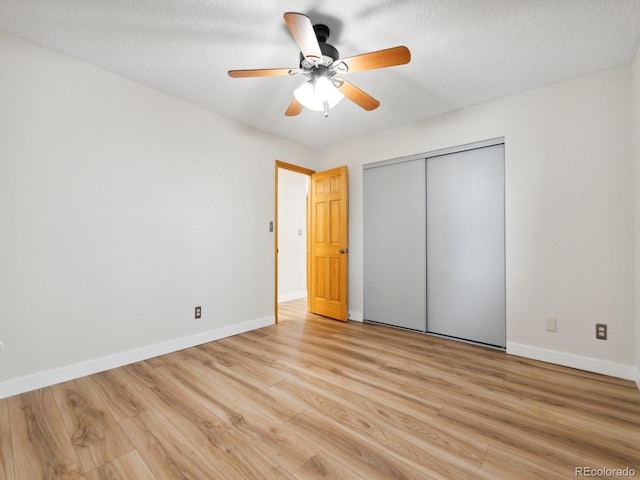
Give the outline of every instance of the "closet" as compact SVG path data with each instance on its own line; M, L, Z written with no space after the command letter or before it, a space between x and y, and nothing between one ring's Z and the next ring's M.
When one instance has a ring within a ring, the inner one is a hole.
M364 210L364 320L370 321L500 348L506 346L504 212L504 139L494 139L430 153L363 165Z

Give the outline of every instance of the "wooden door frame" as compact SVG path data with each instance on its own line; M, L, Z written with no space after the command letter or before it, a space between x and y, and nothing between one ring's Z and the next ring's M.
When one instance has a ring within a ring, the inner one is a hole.
M316 173L314 170L277 160L275 162L275 223L274 230L275 234L274 251L275 262L274 307L275 323L278 323L278 238L279 240L278 233L279 224L278 217L278 191L279 187L278 183L279 171L280 168L288 170L306 175L310 178L312 174ZM309 281L309 246L307 245L307 251L306 260L307 264L306 268L307 284L307 291L308 293ZM309 222L309 205L307 199L307 220L306 224L307 232L307 243L309 242L309 236L308 231L310 227Z

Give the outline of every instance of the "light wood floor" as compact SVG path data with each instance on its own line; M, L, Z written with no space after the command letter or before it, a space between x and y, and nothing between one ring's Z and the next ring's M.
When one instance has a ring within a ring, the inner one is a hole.
M6 399L0 401L0 478L24 480L47 479L291 479L333 478L350 479L537 479L576 478L576 467L633 468L640 477L640 394L634 383L509 356L496 351L375 325L338 322L304 313L304 301L283 305L279 324L136 364Z

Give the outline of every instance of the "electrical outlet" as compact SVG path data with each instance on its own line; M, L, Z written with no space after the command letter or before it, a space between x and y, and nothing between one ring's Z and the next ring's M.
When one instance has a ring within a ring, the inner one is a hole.
M545 327L546 331L551 332L556 332L557 330L557 319L558 318L549 316L545 318Z
M201 306L196 306L195 309L195 319L200 319L202 311Z
M607 324L602 324L598 323L597 325L596 323L596 339L607 340Z

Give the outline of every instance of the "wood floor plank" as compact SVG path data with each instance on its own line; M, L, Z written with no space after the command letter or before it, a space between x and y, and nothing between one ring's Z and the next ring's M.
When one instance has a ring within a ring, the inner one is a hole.
M541 436L535 430L516 422L507 422L495 420L490 411L486 416L470 413L462 409L448 407L443 409L435 420L437 422L460 431L465 431L471 435L476 435L489 443L506 451L543 466L569 478L573 478L575 474L575 467L591 462L610 467L633 468L637 470L640 466L636 459L623 459L621 464L620 456L616 454L614 458L603 457L598 450L598 432L594 431L590 434L591 445L586 444L586 448L581 445L575 445L575 438L560 436L554 439L545 434Z
M415 408L414 402L401 395L394 396L371 395L367 389L361 390L351 385L347 389L327 376L312 375L306 378L298 370L299 376L292 375L288 381L283 381L272 388L287 391L294 401L304 402L307 408L316 408L320 413L331 402L336 402L336 407L328 411L339 410L343 413L347 408L362 416L361 420L356 422L359 426L365 425L369 431L371 424L378 423L384 438L388 441L388 432L393 432L437 455L439 451L445 456L451 454L462 460L478 465L482 462L488 445L467 436L447 431L437 426L431 421L437 413L429 408Z
M565 399L571 396L571 391L567 391L565 386L555 383L551 379L547 380L549 390L554 392L551 398L541 389L531 393L531 389L524 389L517 385L503 383L497 384L466 380L458 376L449 375L427 366L418 371L397 364L386 367L411 380L403 389L409 391L414 390L424 396L431 396L445 404L454 404L487 405L491 408L497 408L503 411L511 411L514 417L539 419L544 418L557 432L563 429L566 436L572 431L588 430L599 424L602 426L600 437L602 442L616 443L618 449L635 450L638 440L638 436L632 424L623 424L610 416L604 415L597 409L592 410L579 408L573 402L570 407ZM439 388L433 389L436 384ZM577 432L578 437L583 436ZM423 387L418 386L422 383Z
M299 469L294 474L296 480L315 480L319 479L330 480L368 480L360 475L340 462L323 452L319 452L311 458Z
M207 356L219 359L224 358L226 362L233 362L233 365L223 365L243 375L261 387L267 388L283 379L274 371L267 367L268 363L256 358L245 351L237 352L226 347L215 343L210 343L199 346L198 348L205 351Z
M568 475L564 475L545 467L539 463L530 461L512 453L490 445L482 465L483 468L499 476L500 478L524 480L538 480L542 479L549 480L559 480L566 479Z
M199 402L191 395L183 390L178 382L172 381L145 363L124 367L126 372L146 386L150 400L186 438L222 472L222 478L231 480L286 478L294 478L280 469L279 465L245 441L228 425Z
M86 478L81 468L79 459L69 436L65 435L65 425L54 399L51 388L33 391L9 398L9 409L14 457L15 479L43 479L78 480Z
M376 447L343 429L330 420L316 413L309 411L303 411L286 423L292 430L316 443L322 451L344 463L350 465L358 473L368 479L395 480L433 479L434 477L402 461L390 454L384 449Z
M304 346L295 347L288 344L286 339L279 337L265 337L258 339L255 343L259 346L270 344L277 344L281 346L283 355L279 358L295 359L309 365L313 365L323 368L328 371L341 372L354 377L370 379L372 382L384 385L389 388L399 388L407 380L397 378L397 377L382 370L374 364L358 363L354 363L350 361L349 355L341 355L337 352L329 349L327 345L323 345L304 344ZM271 363L274 364L279 360L277 359Z
M246 336L235 336L226 338L214 344L206 344L201 346L209 355L213 355L216 360L223 365L231 359L225 354L230 351L244 358L252 360L258 364L268 364L276 360L282 356L283 352L273 344L260 342L260 340L270 335ZM237 360L233 363L237 364Z
M500 362L504 362L506 358L504 352L498 352L480 347L467 345L465 350L457 351L456 349L446 350L434 342L436 339L427 335L423 335L424 341L419 343L414 341L412 348L408 344L401 347L386 347L391 354L384 365L401 365L410 370L421 370L429 368L444 374L472 382L481 382L485 384L501 384L507 374L499 368ZM489 350L490 355L486 356L485 350Z
M426 367L468 381L478 381L484 384L501 384L506 374L499 367L499 362L504 361L505 357L494 357L489 359L478 356L479 351L484 349L480 347L475 347L478 351L462 351L453 353L439 348L429 350L430 341L421 350L411 350L403 355L399 355L388 363L400 364L420 370ZM468 363L464 361L465 357L469 359ZM502 360L495 361L499 358Z
M153 473L137 451L133 451L115 459L100 467L87 473L87 480L160 480Z
M298 406L289 404L274 396L274 394L260 385L253 382L252 380L228 367L213 363L203 364L199 361L193 361L188 355L180 357L219 390L230 391L241 397L247 403L254 406L264 412L277 422L282 422L293 416L301 410Z
M192 445L190 441L177 429L172 427L167 418L154 408L124 420L122 424L124 429L135 445L140 455L150 470L160 479L181 479L186 478L207 480L213 478L225 478L220 470Z
M8 399L2 399L0 402L0 478L10 479L14 477L14 463L11 431L9 411L9 403Z
M288 473L293 473L309 460L317 451L315 447L304 439L294 434L262 413L261 409L257 410L227 390L206 388L210 385L201 382L202 375L199 370L189 365L185 365L177 363L167 363L157 370L178 382L205 407L235 430L243 439L259 449L284 468Z
M584 459L569 455L563 450L559 449L554 445L548 445L529 436L527 432L491 421L487 422L473 415L466 414L450 408L444 408L435 420L440 425L475 436L500 449L544 466L568 478L574 467L583 463Z
M116 421L110 413L100 397L87 378L82 378L52 386L51 390L60 411L67 430L85 472L93 470L133 450L133 446Z
M384 363L379 357L371 352L371 350L361 345L357 347L335 342L329 337L322 337L318 335L310 335L305 339L304 348L304 352L313 353L324 356L327 351L331 351L333 356L329 359L333 359L346 366L368 370L377 365Z
M274 363L273 368L279 371L281 375L290 380L297 380L304 381L308 379L326 385L327 389L341 388L345 385L349 385L348 389L357 392L361 395L383 402L400 405L407 414L423 418L434 418L443 406L441 402L429 401L401 390L397 387L389 386L378 381L375 374L363 375L359 373L351 373L346 369L336 369L323 367L317 363L303 362L297 360L283 359Z
M247 356L265 364L270 364L282 357L287 356L293 352L300 352L303 344L298 341L297 344L289 340L285 340L278 342L273 340L280 338L279 330L271 330L274 334L257 336L253 335L240 335L224 339L219 342L220 346L227 349ZM290 339L290 334L286 336Z
M414 424L416 431L383 420L384 416L390 414L390 409L379 406L363 410L361 401L350 407L348 401L343 402L309 386L302 386L285 381L272 388L285 390L309 407L308 411L312 411L373 446L386 451L391 455L410 465L421 466L423 472L435 477L456 478L496 479L494 475L481 469L480 464L484 457L486 446L472 440L464 443L450 436L445 439L436 437L435 431L416 419ZM424 435L424 430L420 432L421 428L427 430L428 435ZM372 415L372 411L377 410L378 415ZM447 449L446 441L451 442Z
M543 396L566 405L570 404L573 409L584 412L594 412L606 417L613 422L624 422L640 428L640 403L637 399L637 389L630 385L626 388L615 388L616 393L612 394L608 384L599 385L596 379L585 387L578 386L569 375L563 374L561 378L553 382L545 381L541 379L531 378L525 379L520 376L512 375L507 376L505 380L508 384L508 388L521 391L534 392L538 397ZM584 379L580 379L580 385L584 385Z
M621 418L611 411L611 407L603 408L592 408L588 402L576 402L571 399L571 389L567 389L564 385L555 383L555 387L550 391L540 390L506 381L502 386L492 388L494 392L507 397L517 398L522 405L527 405L529 414L543 416L551 423L561 426L589 431L596 429L602 433L604 439L614 439L617 444L629 446L634 449L639 440L638 433L640 428L631 416L630 421ZM594 401L594 406L600 403Z
M118 421L131 417L151 408L149 403L141 392L135 385L125 374L122 368L116 368L87 377L88 380L96 390L114 418Z
M405 385L403 389L412 391L427 390L433 395L433 385L437 384L441 387L435 395L439 395L447 405L455 405L456 412L464 411L481 418L490 417L495 423L507 426L515 431L524 431L529 436L547 444L586 453L594 460L604 460L613 461L617 465L630 465L640 461L640 452L637 441L628 442L605 431L600 432L596 435L589 435L589 431L566 415L552 413L532 402L523 400L516 402L514 397L509 397L503 392L496 392L488 389L482 390L473 385L464 387L453 382L448 384L443 378L432 377L430 375L420 381L416 380ZM443 416L444 409L440 412L439 417Z

